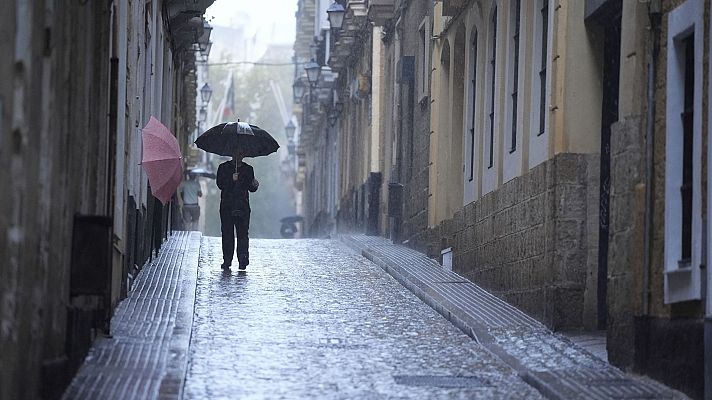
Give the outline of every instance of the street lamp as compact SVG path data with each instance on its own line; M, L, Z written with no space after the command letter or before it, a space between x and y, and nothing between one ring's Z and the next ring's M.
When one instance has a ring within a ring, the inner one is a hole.
M209 42L205 43L200 43L199 45L199 49L201 53L201 55L205 57L207 59L209 56L211 48L213 43L212 42Z
M335 109L331 109L328 113L327 118L327 120L330 126L333 127L334 127L336 123L338 118L338 114L336 110Z
M310 62L305 65L305 69L307 74L308 81L312 87L316 87L316 85L320 76L321 70L320 64L316 63L313 58Z
M294 103L300 103L302 98L304 95L305 87L304 83L301 78L299 78L294 82L293 87Z
M205 83L201 89L200 91L201 95L201 100L202 98L203 103L207 104L210 100L213 91L209 84Z
M342 5L335 1L335 2L331 4L327 10L328 18L331 28L336 29L341 29L342 27L345 13L345 9Z
M291 142L294 137L296 126L290 119L285 127L285 132L288 139Z

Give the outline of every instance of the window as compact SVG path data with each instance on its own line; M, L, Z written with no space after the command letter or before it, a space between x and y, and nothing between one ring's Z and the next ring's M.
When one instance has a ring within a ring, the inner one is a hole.
M469 133L470 137L469 146L470 144L469 153L469 174L468 181L472 182L474 180L475 150L475 136L476 114L476 104L477 88L476 84L477 74L477 46L478 34L476 30L472 32L471 52L471 56L470 60L472 68L471 79L472 90L471 95L471 116Z
M529 139L528 144L528 165L531 169L550 158L550 143L547 133L547 128L549 112L548 108L550 92L547 83L549 79L548 68L551 58L549 54L549 45L551 25L549 22L550 8L553 4L548 0L536 0L533 6L533 28L531 40L533 48L531 53L531 58L529 62L530 68L526 68L530 75L531 89L529 96L531 104L527 126L528 130L527 135Z
M540 48L539 86L539 126L538 135L543 135L545 131L546 101L547 60L548 58L548 38L549 0L542 0L542 7L540 10L541 22L540 41L541 39Z
M511 128L510 149L510 153L515 152L517 147L517 118L518 96L519 58L520 24L520 20L521 0L514 0L512 3L514 9L511 15L513 16L514 20L512 21L514 26L513 33L511 40L511 47L513 63L512 74L510 81L512 82L511 91Z
M421 23L419 29L419 39L418 68L418 99L420 103L428 96L430 71L430 24L429 17L425 17Z
M702 119L701 112L702 104L703 26L704 9L702 0L688 0L670 12L667 39L666 113L665 152L665 287L665 304L700 299L702 295L700 269L702 262L702 214L701 209Z
M494 164L494 139L495 127L494 123L495 115L495 94L496 72L496 42L497 20L497 9L495 8L493 12L490 28L490 55L491 55L489 63L490 69L490 88L489 119L489 134L488 149L489 153L488 164L488 168L492 168Z
M681 113L683 142L682 173L682 184L680 188L682 206L681 255L681 263L687 265L691 262L692 246L692 223L693 209L692 205L693 185L693 148L694 88L694 45L695 39L693 34L683 40L683 45L685 54L684 61L684 103L683 112Z

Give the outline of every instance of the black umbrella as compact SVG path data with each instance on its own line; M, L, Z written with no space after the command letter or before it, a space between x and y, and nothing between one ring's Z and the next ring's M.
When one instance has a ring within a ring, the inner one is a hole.
M285 217L281 219L280 220L281 223L292 223L303 222L304 220L304 218L302 216L298 215L293 215L295 216L291 216Z
M216 178L216 174L204 168L200 167L196 167L188 170L188 173L192 175L205 177L214 179Z
M275 139L266 131L256 126L243 122L234 122L230 123L222 123L211 128L198 137L194 143L201 149L208 152L224 156L232 156L235 148L240 148L244 157L252 157L265 156L277 151L279 145Z

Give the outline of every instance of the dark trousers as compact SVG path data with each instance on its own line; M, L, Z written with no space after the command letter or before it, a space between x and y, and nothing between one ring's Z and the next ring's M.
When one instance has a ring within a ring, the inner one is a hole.
M222 241L223 258L226 264L231 265L235 248L235 234L237 234L237 253L238 261L240 266L245 266L249 264L249 239L248 234L250 218L250 212L240 212L239 215L233 215L232 209L221 209L220 210Z

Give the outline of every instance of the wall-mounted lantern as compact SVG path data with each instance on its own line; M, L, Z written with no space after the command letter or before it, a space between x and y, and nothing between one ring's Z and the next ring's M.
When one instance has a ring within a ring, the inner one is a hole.
M305 91L305 85L301 78L299 78L294 82L293 86L293 90L294 102L298 104L299 103L300 103Z
M207 59L209 57L210 51L212 47L213 42L209 42L205 43L199 43L199 49L201 53L201 55Z
M312 87L316 87L318 81L321 73L321 66L313 59L304 66L307 76L309 82Z
M335 2L331 4L327 10L328 18L331 28L336 29L341 29L342 27L345 13L345 9L342 5L335 1Z
M337 111L335 110L337 109L332 109L328 112L327 119L327 120L330 126L333 127L335 126L339 116Z
M296 126L290 119L285 127L285 132L287 137L290 142L293 140L296 129Z
M201 89L200 92L203 103L207 104L210 100L213 91L209 84L205 83Z

